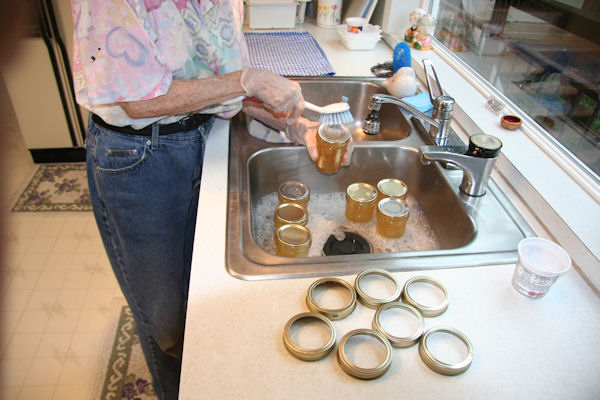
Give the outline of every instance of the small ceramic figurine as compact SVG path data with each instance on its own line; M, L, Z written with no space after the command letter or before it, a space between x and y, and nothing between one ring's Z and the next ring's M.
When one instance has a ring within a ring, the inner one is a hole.
M414 95L417 89L416 76L414 70L410 67L402 67L391 77L382 82L382 84L390 94L396 97L400 97L400 98Z
M418 50L428 50L432 48L432 38L431 36L434 30L435 26L435 20L430 14L426 14L420 18L417 25L417 30L414 39L412 43L412 47Z
M417 30L417 26L419 19L427 13L421 8L417 8L410 13L409 17L409 21L411 26L405 31L405 41L411 43L413 42L415 34Z

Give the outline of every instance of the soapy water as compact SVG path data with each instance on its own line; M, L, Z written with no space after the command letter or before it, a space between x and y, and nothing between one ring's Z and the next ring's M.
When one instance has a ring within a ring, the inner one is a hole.
M321 256L322 249L329 236L333 234L339 239L344 237L343 230L355 232L368 240L375 249L375 252L404 252L434 250L439 249L439 245L425 215L414 197L408 195L406 201L410 211L405 233L401 238L385 238L378 234L376 227L376 212L369 223L357 223L347 220L345 216L345 191L325 194L311 194L310 200L308 204L308 220L307 227L312 233L312 244L309 251L309 257ZM259 247L271 254L275 254L275 246L273 236L274 218L273 220L274 211L278 204L277 192L260 197L253 211L254 237Z

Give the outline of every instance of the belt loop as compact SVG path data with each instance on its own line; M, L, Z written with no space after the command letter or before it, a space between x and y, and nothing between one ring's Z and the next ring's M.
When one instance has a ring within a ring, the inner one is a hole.
M159 129L159 125L158 123L154 123L153 125L152 123L152 138L151 136L152 144L151 149L154 150L158 149Z

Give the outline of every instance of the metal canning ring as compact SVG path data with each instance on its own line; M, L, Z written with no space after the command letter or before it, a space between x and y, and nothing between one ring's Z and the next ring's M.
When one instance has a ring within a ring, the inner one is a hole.
M299 359L306 361L315 361L321 359L331 352L335 344L336 335L334 327L330 320L322 315L317 313L305 312L296 315L289 319L284 328L283 337L284 344L287 350L294 356ZM328 342L322 347L315 349L307 349L300 347L293 342L290 336L290 328L295 322L301 319L311 319L311 318L319 320L327 325L331 332Z
M384 304L397 301L400 296L401 290L402 288L394 276L387 271L382 269L368 269L363 271L356 277L355 284L355 288L359 301L366 306L372 308L377 308ZM389 279L396 285L396 289L392 295L387 298L379 299L370 296L365 293L360 286L360 280L364 277L370 275L379 275Z
M408 347L412 346L418 342L424 331L424 320L419 311L410 305L399 302L391 302L393 303L388 303L380 307L376 312L372 323L373 329L382 334L386 339L390 341L391 345L395 347ZM381 324L380 317L382 313L391 308L398 308L406 310L416 316L419 321L419 326L416 332L407 337L401 337L395 336L385 331Z
M306 301L308 308L313 312L321 314L332 320L339 320L346 317L352 313L356 306L356 293L353 287L347 282L338 278L322 278L312 283L307 292ZM331 284L340 285L349 291L351 297L349 302L344 307L337 309L331 309L325 308L319 305L314 298L313 293L317 287L326 284Z
M472 345L468 338L461 332L454 328L441 326L429 329L422 337L419 346L419 354L426 365L433 370L439 373L447 375L456 375L462 373L470 367L474 354ZM463 342L467 347L468 352L465 359L457 363L447 363L438 359L433 355L428 347L427 340L433 332L445 332L455 336Z
M350 375L360 379L375 379L387 372L391 364L392 358L392 349L390 344L386 338L378 332L370 329L359 329L348 332L339 342L337 355L339 364L343 371ZM387 354L385 359L379 366L372 368L363 368L356 365L349 360L345 352L345 344L350 338L357 335L365 335L373 337L380 341L385 346Z
M432 278L421 276L410 278L405 284L402 293L402 298L404 302L414 307L425 317L435 317L441 315L447 310L449 303L449 296L445 287L440 283ZM444 299L440 304L433 306L429 306L419 303L411 297L408 287L416 282L421 282L428 283L440 289L444 295Z

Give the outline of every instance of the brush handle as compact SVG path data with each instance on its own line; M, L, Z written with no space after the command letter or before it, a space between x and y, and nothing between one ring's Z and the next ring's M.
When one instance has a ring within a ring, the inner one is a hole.
M321 114L325 113L323 107L320 107L312 103L305 101L304 102L305 108L316 112L320 114ZM255 97L245 97L249 100L260 103L263 103L263 101Z
M312 103L305 101L304 100L305 109L308 109L314 111L318 113L323 117L320 118L325 118L322 116L329 115L339 115L340 113L335 113L329 112L323 107L318 106ZM263 103L261 100L254 97L247 97L247 99L257 102ZM341 113L342 114L346 117L346 113L351 116L348 111L343 112L345 113Z
M305 101L304 102L305 108L316 112L322 114L324 113L323 107L320 107L313 104L309 102Z

